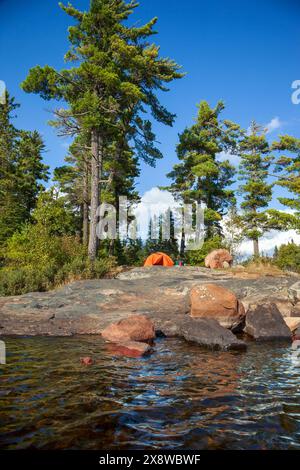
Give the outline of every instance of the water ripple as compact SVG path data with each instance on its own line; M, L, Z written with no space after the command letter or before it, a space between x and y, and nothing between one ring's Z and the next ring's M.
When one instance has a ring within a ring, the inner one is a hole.
M114 357L101 338L92 337L74 338L7 338L8 364L0 367L0 397L1 401L0 418L0 447L7 449L229 449L300 449L300 367L293 363L290 348L279 344L271 345L250 343L248 352L210 352L176 339L157 340L153 356L138 359ZM81 356L92 356L96 362L92 367L84 367L79 360Z

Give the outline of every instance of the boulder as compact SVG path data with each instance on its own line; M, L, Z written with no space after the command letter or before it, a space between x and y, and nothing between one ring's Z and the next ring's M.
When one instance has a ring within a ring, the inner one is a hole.
M298 317L297 309L293 305L288 298L282 295L278 294L272 294L272 301L277 307L283 317ZM269 303L270 295L265 295L265 293L259 294L261 293L255 293L255 295L251 295L243 299L243 304L245 308L246 312L252 304L260 304Z
M155 331L153 322L146 316L142 315L132 315L128 317L110 325L102 331L102 337L106 340L113 342L120 343L128 342L129 341L146 342L155 338Z
M182 321L180 328L180 335L187 341L196 343L204 347L215 350L245 350L247 347L245 343L237 338L232 332L222 326L214 319L202 318L194 319L188 316Z
M220 269L224 268L229 267L231 266L233 262L233 258L229 251L224 249L217 249L208 254L205 259L205 265L207 268L214 269Z
M141 357L151 353L154 350L146 343L134 341L130 341L123 343L111 343L107 344L107 348L110 354L117 356L134 357Z
M212 318L216 320L224 327L236 331L243 329L245 322L245 310L242 303L237 298L235 294L222 286L215 284L201 284L192 288L190 293L191 307L191 316L194 318Z
M262 304L253 304L249 306L249 310L247 311L246 320L245 332L257 340L273 340L282 339L291 340L291 332L289 328L286 324L276 304L272 303L266 303Z

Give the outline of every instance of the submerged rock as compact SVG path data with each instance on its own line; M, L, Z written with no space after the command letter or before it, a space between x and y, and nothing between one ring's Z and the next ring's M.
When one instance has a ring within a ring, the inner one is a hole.
M217 249L208 254L205 259L205 267L212 269L218 269L227 268L231 266L233 262L233 258L229 251L224 249Z
M291 332L275 303L266 303L258 305L256 304L250 305L249 309L246 316L246 321L245 332L257 340L273 340L282 339L291 340Z
M103 338L109 341L118 343L122 343L130 341L145 342L151 340L155 338L155 330L153 322L145 315L131 315L126 318L119 321L111 324L101 332Z
M232 350L246 350L247 347L245 343L237 338L233 333L219 324L215 319L201 318L194 319L188 316L181 324L180 331L181 336L187 341L194 342L209 349Z
M224 327L236 331L243 329L245 322L245 310L242 303L237 298L235 294L222 286L215 284L202 284L191 289L190 295L191 301L191 316L194 318L212 318L216 320Z
M84 365L89 366L93 364L93 359L90 357L82 357L81 359L80 357L80 362Z
M149 354L154 351L149 344L141 342L133 341L129 341L122 343L110 343L106 345L107 348L110 354L118 356L133 357L141 357Z

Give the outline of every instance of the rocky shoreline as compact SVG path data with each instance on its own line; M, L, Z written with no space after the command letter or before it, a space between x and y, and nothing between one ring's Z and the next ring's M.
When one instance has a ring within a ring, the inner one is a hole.
M300 323L300 276L295 275L269 276L260 276L232 270L212 270L204 268L186 267L165 268L156 266L148 268L136 268L120 274L113 279L77 281L51 292L26 294L21 296L0 298L0 335L30 335L66 336L91 334L98 335L112 323L121 321L132 315L146 316L153 324L157 334L168 336L180 336L189 341L195 341L204 346L223 349L238 349L246 347L236 336L236 317L244 330L258 340L276 338L291 339L291 330L295 331ZM197 292L198 302L193 299L193 293ZM202 314L201 305L205 307ZM287 329L286 323L292 328Z

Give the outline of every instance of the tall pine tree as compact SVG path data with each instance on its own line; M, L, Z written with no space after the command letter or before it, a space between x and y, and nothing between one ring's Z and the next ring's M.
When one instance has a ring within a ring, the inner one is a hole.
M291 213L286 213L272 210L272 215L281 221L283 228L292 228L300 230L300 139L287 135L283 135L278 141L273 143L272 149L275 151L280 153L280 155L275 162L275 168L277 179L276 183L281 187L285 189L290 193L285 196L278 197L279 202L286 207Z
M175 196L185 204L198 203L205 207L205 218L206 240L221 233L221 227L220 223L223 215L228 207L234 200L234 192L229 188L233 182L234 168L228 160L220 161L217 155L224 151L232 150L235 146L236 138L239 132L239 126L229 121L222 121L219 117L224 108L223 102L219 102L215 108L211 108L207 102L203 101L199 106L199 111L195 124L185 130L179 137L179 143L177 147L177 156L180 161L167 176L174 181L168 188Z
M268 182L268 174L272 159L270 155L270 148L264 132L257 123L253 121L250 127L250 132L240 141L240 156L241 158L239 171L242 182L239 189L243 199L241 205L242 213L240 217L244 236L253 241L253 248L254 256L259 256L259 238L267 231L271 228L271 221L268 211L264 210L268 205L272 198L272 184Z
M12 119L15 117L14 112L19 107L6 91L4 103L0 104L0 245L4 243L25 221L29 220L32 211L35 206L39 192L43 189L42 181L48 181L48 167L42 162L42 153L44 149L44 144L41 137L37 131L30 132L17 130L12 123Z
M178 71L178 65L170 59L159 58L159 46L149 44L146 39L154 34L153 27L156 22L156 18L142 27L128 26L128 19L138 5L132 1L128 3L122 0L92 0L89 12L82 12L74 8L71 4L67 6L61 5L62 9L75 20L76 24L69 28L69 39L71 47L65 58L79 65L59 72L49 66L32 68L22 87L27 92L39 93L45 99L62 99L69 104L69 109L63 112L63 119L79 120L81 129L90 133L91 149L91 196L89 246L89 256L93 261L96 256L98 242L96 232L98 217L97 209L102 200L101 193L106 154L105 150L112 142L127 139L129 135L134 140L137 132L143 136L143 149L145 153L151 152L151 159L157 156L151 145L147 147L147 138L149 134L149 122L141 117L145 109L150 109L155 119L170 125L174 118L160 103L155 94L155 90L166 91L165 84L182 76ZM128 118L124 124L125 114Z

